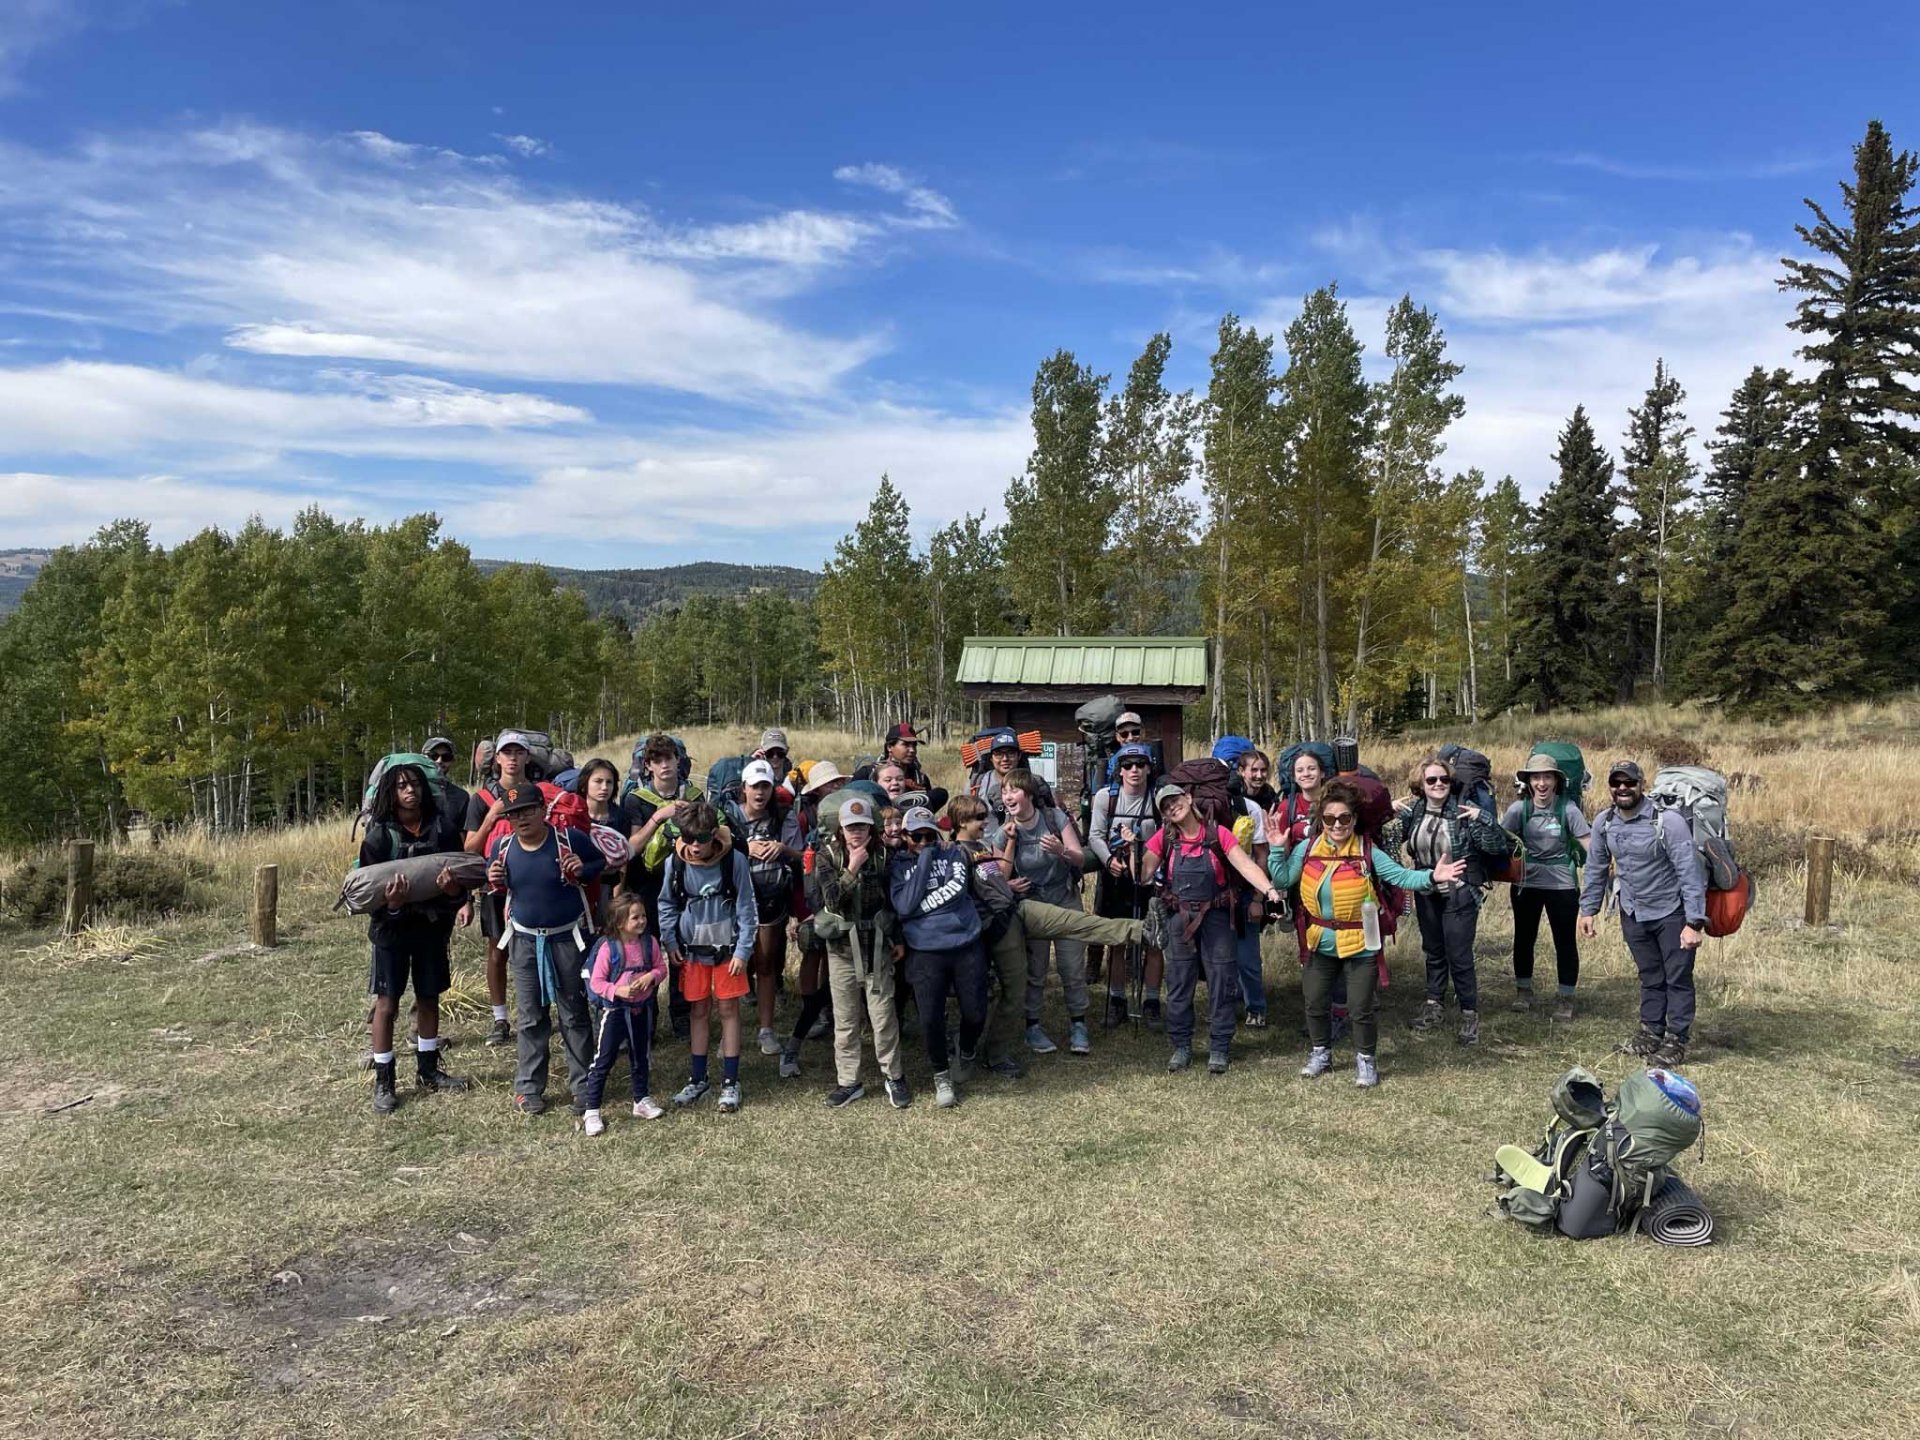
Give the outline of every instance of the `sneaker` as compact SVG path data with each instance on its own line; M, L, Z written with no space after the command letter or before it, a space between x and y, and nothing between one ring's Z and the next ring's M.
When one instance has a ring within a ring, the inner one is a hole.
M1650 1058L1659 1050L1665 1038L1660 1034L1642 1027L1633 1037L1615 1046L1615 1053L1621 1053L1643 1059Z
M596 1137L602 1135L606 1128L601 1112L597 1109L588 1109L584 1116L584 1133L589 1137Z
M718 1110L722 1113L735 1113L741 1108L742 1100L741 1085L736 1081L723 1081L717 1103Z
M1332 1066L1332 1054L1330 1048L1317 1046L1312 1048L1306 1064L1302 1067L1299 1073L1303 1078L1315 1078L1328 1072Z
M1228 1071L1230 1060L1229 1052L1224 1051L1213 1051L1208 1055L1207 1070L1209 1075L1217 1076L1224 1075Z
M514 1033L510 1021L506 1019L496 1019L492 1023L483 1043L489 1047L499 1047L514 1044Z
M908 1108L912 1102L912 1094L905 1077L890 1077L885 1080L885 1088L888 1101L893 1108L900 1109Z
M1104 1029L1114 1029L1127 1023L1129 1018L1127 1002L1125 995L1117 995L1110 992L1107 997L1107 1002L1102 1024Z
M1650 1064L1655 1067L1671 1070L1685 1063L1688 1047L1686 1041L1670 1035L1665 1037L1660 1047L1651 1057Z
M856 1083L852 1085L838 1085L828 1092L825 1098L825 1104L830 1108L839 1109L864 1097L865 1091L863 1085Z
M389 1115L399 1108L395 1080L395 1062L389 1061L375 1064L375 1083L372 1101L372 1111L378 1115Z
M1445 1007L1441 1000L1428 998L1410 1023L1410 1028L1419 1031L1427 1031L1437 1028L1445 1023Z
M782 1049L781 1043L771 1028L763 1027L758 1030L758 1046L761 1054L765 1056L778 1056Z
M1023 1078L1026 1072L1024 1067L1010 1057L990 1062L989 1071L1005 1080L1017 1080Z
M781 1049L778 1070L779 1077L783 1079L797 1079L802 1075L799 1060L799 1040L790 1039Z
M1514 999L1510 1002L1509 1009L1516 1013L1531 1013L1535 1007L1535 999L1534 992L1530 989L1516 991Z
M635 1119L650 1121L661 1119L666 1112L650 1097L643 1097L632 1104L632 1114Z
M1571 995L1561 995L1556 998L1550 1017L1557 1022L1568 1022L1574 1020L1576 1013L1575 998Z
M1069 1044L1069 1053L1079 1056L1090 1055L1091 1051L1089 1028L1083 1016L1072 1021Z
M1161 1003L1158 998L1148 998L1143 1001L1142 1012L1143 1021L1150 1031L1158 1032L1164 1030L1164 1020Z
M1359 1088L1373 1088L1379 1084L1379 1075L1375 1057L1364 1053L1356 1054L1356 1063L1355 1086Z
M1465 1046L1473 1046L1479 1044L1479 1016L1477 1011L1463 1009L1461 1013L1461 1022L1457 1037L1458 1043Z
M951 1069L956 1084L965 1084L975 1077L977 1066L977 1056L963 1051L958 1052Z
M692 1106L707 1095L711 1088L710 1082L704 1080L692 1080L672 1097L671 1102L675 1107L683 1108Z
M544 1095L534 1094L517 1094L513 1098L513 1106L516 1112L525 1117L533 1117L543 1114L548 1107Z
M831 1028L832 1018L830 1010L825 1010L819 1015L814 1023L809 1029L805 1038L809 1040L820 1040L827 1036Z
M1187 1046L1178 1046L1173 1049L1167 1063L1167 1069L1169 1073L1176 1073L1184 1071L1190 1067L1192 1058L1191 1048Z
M1026 1033L1026 1042L1030 1050L1037 1054L1055 1054L1058 1048L1049 1037L1042 1026L1037 1021L1029 1024Z
M1244 1025L1250 1029L1264 1029L1269 1025L1266 1011L1248 1010L1244 1017Z
M959 1102L959 1095L950 1073L943 1071L934 1076L936 1104L939 1108L954 1108Z

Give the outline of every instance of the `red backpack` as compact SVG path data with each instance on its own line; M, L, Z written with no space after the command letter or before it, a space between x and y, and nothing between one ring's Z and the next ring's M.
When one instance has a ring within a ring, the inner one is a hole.
M1235 769L1209 756L1181 762L1166 772L1165 782L1178 787L1187 793L1202 821L1211 829L1216 826L1232 832L1236 822L1244 813L1244 784Z

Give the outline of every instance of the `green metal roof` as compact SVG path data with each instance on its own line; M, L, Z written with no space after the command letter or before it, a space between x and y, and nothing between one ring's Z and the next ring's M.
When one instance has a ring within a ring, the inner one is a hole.
M1204 637L970 637L965 640L957 674L957 683L1031 686L1040 685L1100 689L1148 686L1204 688L1207 682L1208 642Z

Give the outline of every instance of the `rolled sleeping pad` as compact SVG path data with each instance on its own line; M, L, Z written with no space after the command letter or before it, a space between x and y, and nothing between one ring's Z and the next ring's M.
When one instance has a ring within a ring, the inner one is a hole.
M1701 1246L1711 1243L1714 1225L1713 1218L1697 1194L1679 1176L1669 1174L1664 1184L1639 1214L1638 1226L1653 1239L1661 1244L1681 1246Z
M463 890L471 890L486 884L487 861L484 856L460 852L440 852L352 869L344 879L335 909L344 907L351 914L366 914L385 905L385 887L395 875L403 876L408 884L407 904L442 897L436 879L443 867L451 870L455 881Z

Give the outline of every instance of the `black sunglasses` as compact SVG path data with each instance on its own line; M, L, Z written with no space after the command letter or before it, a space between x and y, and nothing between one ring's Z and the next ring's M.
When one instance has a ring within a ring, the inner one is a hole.
M1148 769L1148 762L1141 760L1128 760L1120 762L1117 768L1123 770Z
M906 832L906 837L909 842L914 844L929 843L937 838L935 832L922 829L915 830Z
M1352 825L1355 818L1349 813L1341 813L1323 816L1323 822L1327 827Z
M703 847L716 841L716 834L711 832L699 835L683 832L682 837L688 845L697 848Z

